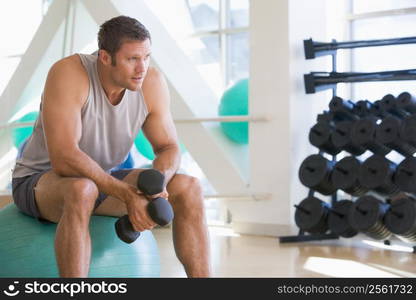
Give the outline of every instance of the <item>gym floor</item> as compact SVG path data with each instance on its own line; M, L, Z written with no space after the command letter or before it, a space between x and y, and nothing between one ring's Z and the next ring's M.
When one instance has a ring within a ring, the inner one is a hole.
M278 238L257 236L241 235L235 234L231 229L218 227L210 227L210 231L213 272L214 277L351 277L416 277L416 254L411 253L412 249L409 245L393 240L389 248L383 244L359 235L351 239L345 239L298 243L279 244ZM182 267L174 254L171 236L171 229L157 228L153 232L158 242L161 260L161 277L186 277Z
M209 230L210 234L213 272L214 277L366 277L416 277L416 254L411 253L412 249L409 245L393 240L390 247L360 235L350 239L330 240L315 242L280 244L277 237L242 235L236 234L229 228L224 227L210 226ZM174 253L171 228L155 228L153 232L159 247L161 263L161 277L187 277L182 266L177 259ZM0 195L0 208L9 203L12 197Z

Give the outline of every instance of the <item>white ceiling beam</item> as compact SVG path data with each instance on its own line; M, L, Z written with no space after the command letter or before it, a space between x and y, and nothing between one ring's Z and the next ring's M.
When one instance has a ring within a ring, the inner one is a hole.
M3 92L0 98L1 107L0 114L0 124L6 123L13 115L18 110L35 97L39 96L43 87L47 73L50 67L62 55L62 42L57 40L57 34L65 18L67 10L67 1L58 0L53 2L49 8L47 13L37 30L34 36L15 71Z

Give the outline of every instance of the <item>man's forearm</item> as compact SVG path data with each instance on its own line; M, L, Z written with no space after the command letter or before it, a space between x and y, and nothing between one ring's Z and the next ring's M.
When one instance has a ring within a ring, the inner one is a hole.
M100 192L113 196L123 201L122 193L125 189L125 183L115 178L106 172L91 158L87 154L80 150L66 155L64 157L60 162L59 167L53 169L61 176L85 177L91 179L97 186Z
M153 168L163 173L165 177L165 187L177 171L180 165L180 161L181 157L179 148L176 146L171 146L173 147L166 148L156 153L156 157L153 163Z

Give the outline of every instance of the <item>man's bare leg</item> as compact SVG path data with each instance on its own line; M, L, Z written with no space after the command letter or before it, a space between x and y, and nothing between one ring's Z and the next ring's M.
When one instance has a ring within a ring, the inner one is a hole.
M169 201L173 208L175 216L173 222L173 238L176 255L184 267L188 277L211 277L209 237L205 219L202 190L197 179L191 176L176 174L166 187L169 194ZM125 205L120 201L109 195L93 213L100 215L115 216L119 217L125 215L127 212ZM122 180L134 185L141 170L133 170Z
M170 182L167 187L169 195L169 200L173 207L175 216L172 224L174 245L177 257L183 264L188 277L211 277L210 256L210 249L209 236L205 217L202 190L198 181L196 178L184 175L175 175Z
M35 190L35 196L37 205L42 218L58 224L56 232L55 245L56 259L61 277L87 277L88 275L91 252L91 240L89 232L89 221L98 194L98 190L96 186L91 180L84 178L77 178L61 177L50 171L41 176L37 184Z

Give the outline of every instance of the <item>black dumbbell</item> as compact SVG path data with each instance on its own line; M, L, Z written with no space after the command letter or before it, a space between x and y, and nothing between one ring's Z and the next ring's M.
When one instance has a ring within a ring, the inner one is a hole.
M366 118L355 121L351 129L351 139L353 143L361 147L363 147L369 150L375 154L384 155L388 154L391 150L391 149L383 145L376 140L375 135L377 127L377 120L374 118Z
M404 241L410 243L416 243L416 200L411 197L402 197L392 201L390 205L390 209L388 209L384 218L384 222L388 230Z
M379 155L372 155L364 161L361 165L359 173L359 181L361 185L370 190L372 190L384 196L391 196L396 194L400 191L398 187L394 184L394 177L396 169L396 164L384 157Z
M404 118L409 114L404 110L402 109L397 106L397 100L393 95L389 94L386 94L380 101L380 105L381 109L384 113L385 117L386 116L390 114L395 116L399 118Z
M385 240L391 237L391 233L384 224L383 219L387 210L389 209L389 205L374 197L369 195L367 195L357 199L353 204L349 212L349 224L356 230L363 233L368 236L374 239L379 240Z
M331 140L335 147L342 149L354 155L358 156L362 154L366 151L365 147L360 146L353 143L351 139L351 129L353 125L353 121L342 121L335 124L335 127L331 135Z
M398 108L402 109L412 114L416 113L416 97L412 96L411 94L407 92L402 92L397 98L396 104Z
M407 117L402 121L402 124L399 135L401 139L410 144L411 145L416 147L416 115L412 115Z
M329 103L329 107L331 112L333 113L333 119L337 121L348 120L355 120L359 118L354 114L354 108L355 106L353 102L349 100L345 100L340 97L336 96L334 96Z
M356 235L359 232L351 226L348 219L350 209L353 204L353 202L349 200L340 200L333 203L329 211L328 222L328 226L331 232L341 237L350 238Z
M309 133L309 140L312 145L329 154L334 155L338 154L341 150L333 145L331 138L332 127L329 123L325 122L317 122L311 129Z
M408 193L416 193L416 158L412 157L408 157L402 161L397 167L394 177L394 182L397 187L401 190Z
M330 195L336 191L332 184L330 177L334 163L328 160L319 154L315 154L307 157L302 163L299 170L299 177L302 184L307 187L311 189L315 190L324 195Z
M381 109L381 104L380 106L381 100L376 100L376 102L375 100L370 108L370 112L371 116L378 118L381 118L385 116L385 112Z
M354 107L353 110L354 114L361 118L369 116L371 113L371 108L373 105L370 101L366 100L361 100L356 102Z
M359 181L359 174L361 163L358 159L352 156L349 156L342 159L336 163L333 169L331 177L332 182L334 187L354 196L362 196L369 190L361 185Z
M158 194L162 192L164 188L164 175L160 172L154 169L148 169L140 173L137 180L137 188L145 194L150 196ZM151 200L147 206L147 210L149 215L156 224L164 226L170 223L173 218L173 210L169 202L165 198L159 197ZM136 231L135 232L127 214L116 221L115 225L116 233L121 240L127 243L132 243L139 237L140 233Z
M306 232L317 234L321 234L325 233L328 229L328 223L327 223L329 208L328 204L321 200L315 197L309 197L301 201L299 205L295 205L296 209L295 216L295 221L297 226L302 230Z
M325 122L329 123L333 121L333 114L331 112L327 111L323 111L322 113L317 115L316 121L319 122Z
M380 143L398 152L404 156L409 156L413 155L416 151L416 147L412 146L408 143L402 139L400 137L401 120L394 116L386 116L382 121L377 128L376 133L376 140Z

